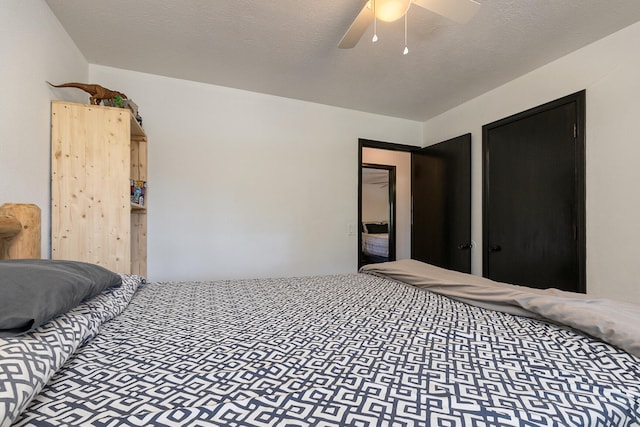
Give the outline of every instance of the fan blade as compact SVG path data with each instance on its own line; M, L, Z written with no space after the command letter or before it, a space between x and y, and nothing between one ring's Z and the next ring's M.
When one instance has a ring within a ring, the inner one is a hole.
M339 48L348 49L355 47L358 42L373 20L374 14L370 7L368 7L369 2L367 1L364 6L351 25L343 37L338 45Z
M413 0L416 5L436 13L452 20L458 23L466 23L472 18L479 9L481 5L473 0Z

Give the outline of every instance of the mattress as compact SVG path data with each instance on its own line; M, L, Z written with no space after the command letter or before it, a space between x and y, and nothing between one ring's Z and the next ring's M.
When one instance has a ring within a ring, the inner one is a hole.
M135 276L123 276L123 285L102 294L25 336L0 339L0 374L5 388L0 391L0 425L38 426L45 425L154 426L199 425L271 426L275 425L540 426L640 426L640 360L632 354L571 328L546 321L478 307L377 274L356 273L324 276L224 281L161 282L147 283Z
M362 250L364 254L382 257L388 257L389 251L389 233L379 234L374 234L362 233Z

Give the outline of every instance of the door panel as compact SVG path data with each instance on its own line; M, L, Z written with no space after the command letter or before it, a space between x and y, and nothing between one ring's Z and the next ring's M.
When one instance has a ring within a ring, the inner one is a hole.
M577 136L577 126L579 122L579 109L574 98L563 99L484 127L483 149L484 159L483 235L484 245L484 275L494 280L542 288L554 287L566 290L583 291L581 263L580 210L584 211L584 198L579 175L584 173L579 164L582 156Z
M412 226L411 249L412 258L441 267L469 273L471 268L471 135L467 134L425 148L412 153Z

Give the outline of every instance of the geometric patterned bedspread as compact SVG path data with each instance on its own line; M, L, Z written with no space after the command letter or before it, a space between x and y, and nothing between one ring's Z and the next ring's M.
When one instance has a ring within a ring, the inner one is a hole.
M549 323L478 308L383 278L364 273L316 277L179 283L150 283L140 288L125 311L102 326L99 334L83 345L50 380L17 421L18 425L174 426L178 425L295 426L311 425L506 426L640 426L640 360L603 342Z

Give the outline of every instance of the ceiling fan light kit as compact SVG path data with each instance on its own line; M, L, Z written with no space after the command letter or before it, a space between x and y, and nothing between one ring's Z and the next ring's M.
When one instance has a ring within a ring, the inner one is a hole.
M411 4L411 0L370 0L370 3L374 3L374 12L377 19L387 22L392 22L404 17Z
M412 4L431 11L459 23L466 23L474 16L481 5L474 0L369 0L365 4L337 46L343 49L354 48L372 22L374 26L374 34L372 39L374 43L378 40L376 23L377 19L387 22L392 22L405 17L405 43L404 54L408 54L407 39L407 12Z

